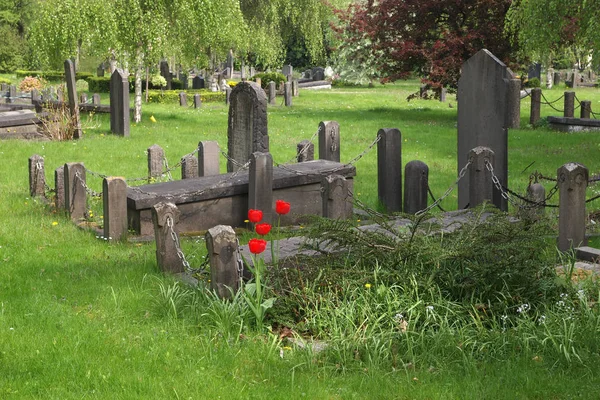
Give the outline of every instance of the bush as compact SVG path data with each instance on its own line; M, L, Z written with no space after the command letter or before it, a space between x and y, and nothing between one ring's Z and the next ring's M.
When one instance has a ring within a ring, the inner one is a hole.
M89 85L87 81L83 79L78 79L76 82L76 91L79 92L88 92L89 90Z
M527 80L524 82L526 88L538 88L541 86L540 79L536 78L532 78Z
M275 81L277 88L282 82L286 82L286 77L282 73L274 72L268 73L259 73L253 76L252 80L256 82L256 79L259 78L261 79L261 87L266 90L270 81Z
M12 81L11 80L6 78L0 77L0 84L10 84L8 85L12 84Z
M200 94L201 100L203 103L208 102L225 102L225 92L212 92L205 89L196 89L194 90L189 90L185 91L188 104L193 104L193 99L195 94ZM149 102L158 103L179 103L179 94L182 90L148 90L148 96Z
M30 92L35 89L39 91L43 89L47 83L43 78L39 78L27 76L20 82L18 89L22 92Z
M17 78L23 78L29 76L35 76L43 78L49 81L60 81L65 79L64 71L52 71L30 70L19 70L15 71ZM76 72L76 79L86 79L93 76L93 74L86 72Z
M95 93L110 93L110 77L99 77L91 76L85 79L87 80L89 87L89 91ZM172 90L183 90L183 82L177 79L172 79ZM129 92L133 93L135 89L135 79L132 75L129 78ZM151 80L149 84L149 89L160 89L160 86L156 87L153 85ZM142 87L144 91L146 86L146 81L142 79Z

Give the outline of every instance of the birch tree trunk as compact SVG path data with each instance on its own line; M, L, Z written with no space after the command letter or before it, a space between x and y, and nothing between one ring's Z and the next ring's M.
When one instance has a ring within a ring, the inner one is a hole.
M142 75L144 70L143 65L143 56L141 44L137 46L136 53L135 80L135 87L134 110L134 122L137 123L141 122L142 116Z

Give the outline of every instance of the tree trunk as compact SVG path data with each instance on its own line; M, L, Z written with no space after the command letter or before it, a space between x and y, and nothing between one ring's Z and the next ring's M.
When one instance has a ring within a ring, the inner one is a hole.
M142 114L142 75L144 70L143 65L143 56L142 49L141 45L137 47L136 52L135 80L135 89L134 112L134 119L135 123L141 122Z

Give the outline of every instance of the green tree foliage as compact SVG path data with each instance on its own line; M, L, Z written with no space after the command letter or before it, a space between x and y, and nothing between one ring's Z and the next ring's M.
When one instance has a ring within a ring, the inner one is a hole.
M600 0L587 1L579 0L517 0L512 3L506 17L506 29L514 35L523 51L542 61L549 61L568 52L574 53L578 59L587 58L586 56L600 51ZM595 66L600 66L600 58L596 57L592 60Z
M24 32L31 15L31 8L33 1L29 0L0 0L0 34L2 38L0 42L0 72L11 72L24 65L27 52L27 45L24 39Z

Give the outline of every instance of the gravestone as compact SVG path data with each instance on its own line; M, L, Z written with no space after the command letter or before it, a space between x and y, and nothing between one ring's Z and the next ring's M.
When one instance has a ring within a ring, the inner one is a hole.
M104 77L105 72L104 69L104 63L101 63L97 68L97 76L100 77Z
M511 70L488 50L482 49L462 65L461 74L458 84L458 170L460 171L467 163L471 149L481 146L489 147L495 154L494 172L502 186L507 186L508 168L508 146L509 103L508 94L514 92L509 90L510 80L515 79ZM465 208L469 202L469 176L465 175L458 183L458 209ZM494 188L492 199L493 204L506 212L508 204L498 189Z
M188 75L185 73L181 72L180 75L180 79L182 82L183 90L188 90L189 88L189 82Z
M92 104L95 105L100 105L101 103L101 97L98 93L94 93L92 97Z
M77 100L76 82L75 69L73 62L69 59L64 62L65 76L67 86L69 110L70 111L71 119L72 126L74 127L73 134L73 139L78 139L83 136L80 119L79 108Z
M291 82L286 82L284 85L284 96L285 106L287 107L291 107L292 105L292 93Z
M195 76L192 81L192 89L204 89L205 87L205 81L203 77L199 76Z
M319 159L340 162L340 129L338 121L323 121L319 123L318 133L319 139L318 143L319 151Z
M286 77L293 75L293 67L290 65L284 65L282 69L282 74Z
M202 103L201 102L201 98L200 94L195 94L194 97L194 107L196 108L200 108Z
M324 80L325 78L324 68L320 67L316 67L312 69L312 79L313 81L317 81Z
M160 75L164 77L167 83L166 86L166 90L171 90L172 88L172 75L169 68L168 61L164 60L160 62Z
M270 81L268 85L268 103L271 104L275 104L276 102L276 84L274 81Z
M129 95L129 84L127 75L121 69L116 69L111 76L110 85L110 120L111 132L123 136L128 137L130 133Z
M539 63L534 63L529 66L528 73L528 79L538 78L541 82L541 69L542 65Z
M187 97L185 92L180 92L179 95L179 100L180 106L185 107L187 107Z
M248 162L252 153L257 152L269 152L269 142L267 124L267 99L263 90L254 82L247 81L237 84L231 93L228 120L228 154L229 158L227 166L227 172L237 171L240 167Z

